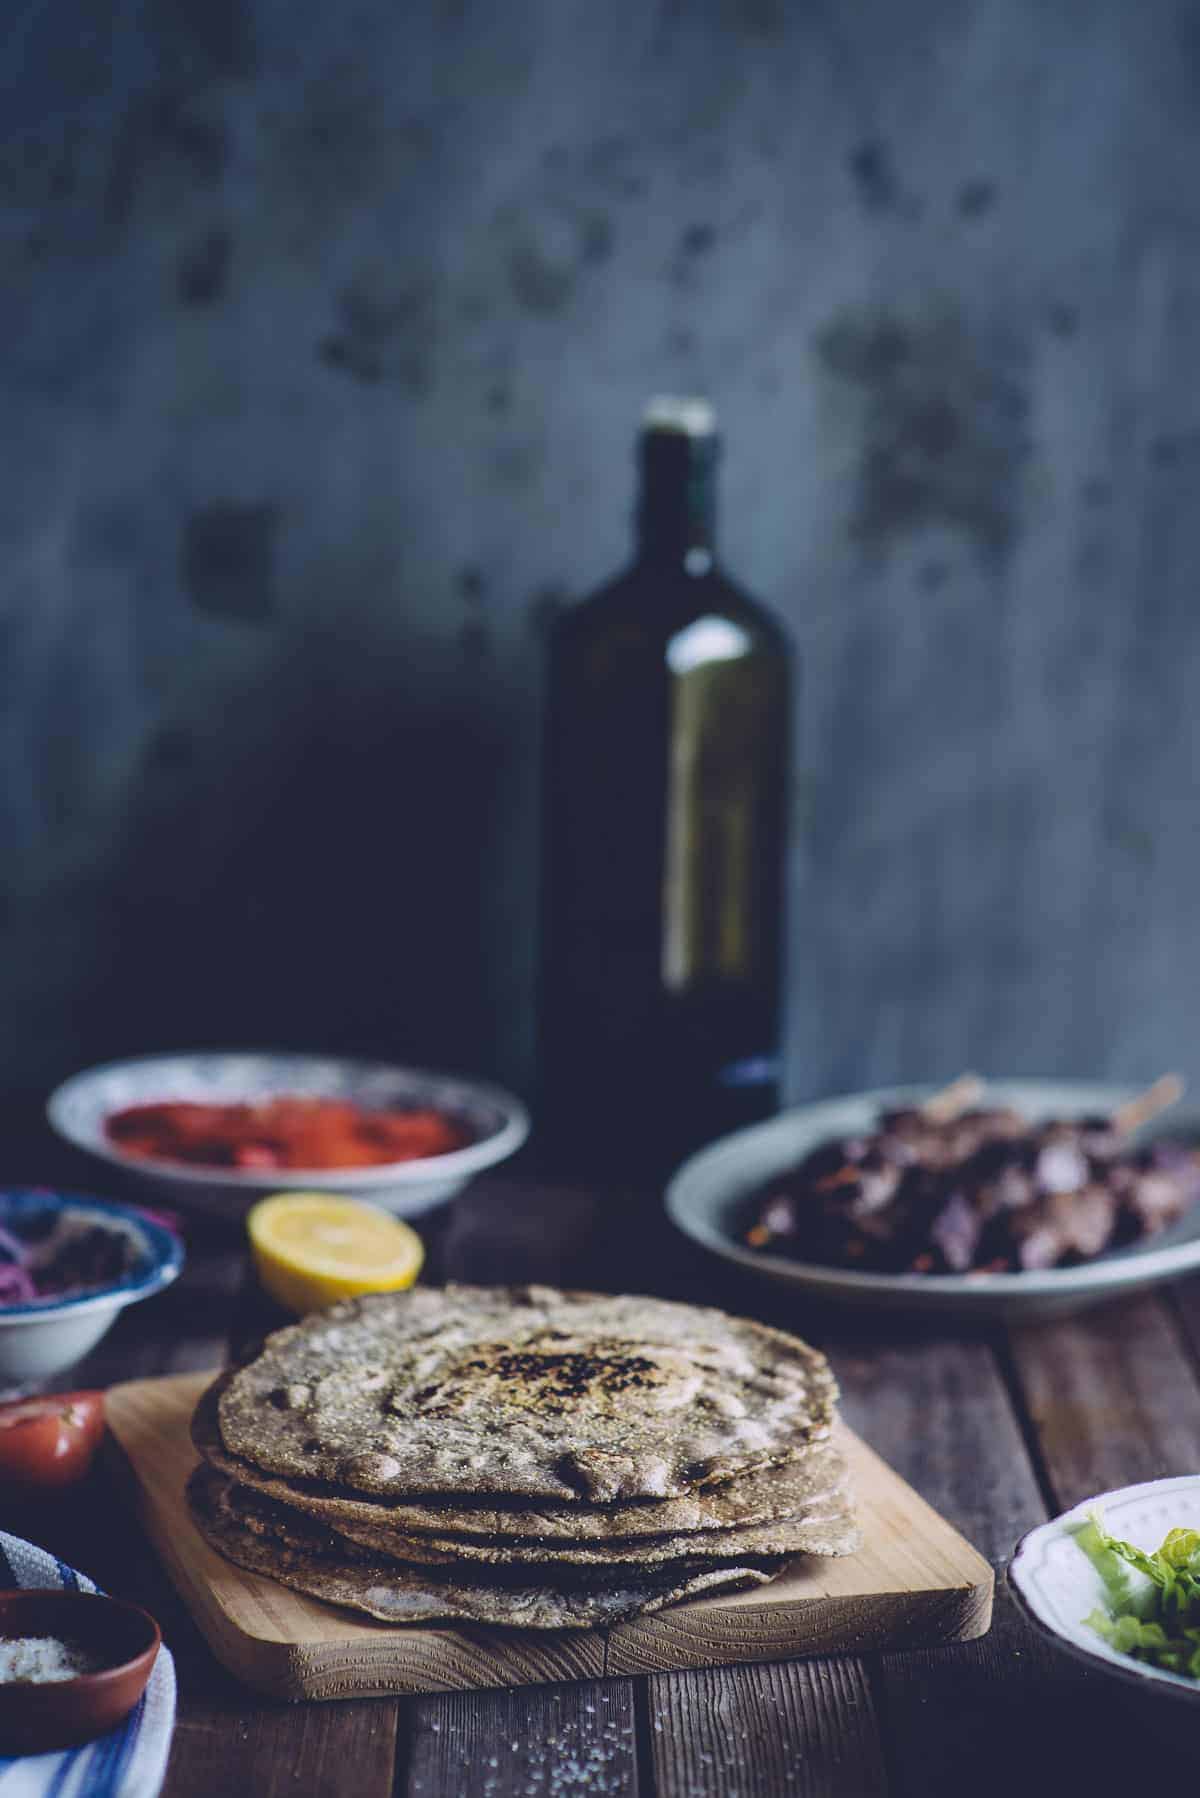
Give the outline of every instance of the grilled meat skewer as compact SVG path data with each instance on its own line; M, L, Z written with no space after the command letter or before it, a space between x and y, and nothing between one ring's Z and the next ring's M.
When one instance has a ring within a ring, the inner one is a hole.
M1074 1263L1168 1226L1200 1195L1200 1157L1172 1142L1132 1151L1128 1136L1180 1096L1181 1082L1168 1076L1109 1117L1045 1120L1033 1125L1011 1107L961 1109L948 1095L966 1090L967 1076L924 1105L886 1111L873 1131L824 1143L757 1195L746 1239L749 1245L812 1260L883 1272L1018 1271Z

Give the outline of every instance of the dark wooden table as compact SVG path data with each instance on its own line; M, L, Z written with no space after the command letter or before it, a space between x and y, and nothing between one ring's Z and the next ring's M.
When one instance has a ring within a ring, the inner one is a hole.
M85 1493L26 1519L27 1531L117 1591L152 1608L177 1659L181 1701L166 1791L170 1798L268 1798L284 1794L389 1798L512 1798L578 1794L676 1798L869 1798L873 1795L1118 1794L1195 1784L1196 1763L1149 1733L1154 1706L1130 1709L1109 1683L1048 1653L1015 1612L999 1580L994 1626L986 1638L951 1649L858 1658L825 1659L539 1688L286 1707L242 1689L216 1663L174 1596L107 1473L94 1472ZM835 1362L849 1422L1001 1569L1016 1539L1035 1522L1102 1488L1200 1467L1200 1281L1057 1323L975 1335L813 1309L732 1276L675 1236L652 1200L539 1184L519 1175L480 1183L427 1227L431 1277L489 1281L532 1278L701 1299L793 1326L825 1347ZM191 1222L187 1272L173 1290L127 1313L72 1383L106 1384L123 1378L214 1367L275 1321L247 1269L239 1227Z

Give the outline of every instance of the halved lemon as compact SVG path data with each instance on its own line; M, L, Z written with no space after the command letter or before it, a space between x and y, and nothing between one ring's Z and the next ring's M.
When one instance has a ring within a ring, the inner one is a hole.
M283 1307L302 1314L358 1294L407 1288L415 1281L425 1257L422 1241L408 1225L377 1206L341 1196L315 1192L284 1192L259 1200L248 1213L247 1228L258 1274L264 1288Z

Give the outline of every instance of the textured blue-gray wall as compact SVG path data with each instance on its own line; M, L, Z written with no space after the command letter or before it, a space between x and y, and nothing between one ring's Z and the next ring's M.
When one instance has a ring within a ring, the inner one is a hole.
M660 388L708 391L726 424L724 539L731 568L785 615L806 662L792 893L790 1082L795 1093L958 1070L1147 1074L1171 1063L1198 1073L1196 723L1200 673L1200 6L1193 0L707 0L446 0L442 7L220 0L13 0L0 46L0 767L0 1086L28 1090L102 1053L228 1039L356 1047L528 1078L540 646L552 605L609 573L625 554L632 432L643 398Z

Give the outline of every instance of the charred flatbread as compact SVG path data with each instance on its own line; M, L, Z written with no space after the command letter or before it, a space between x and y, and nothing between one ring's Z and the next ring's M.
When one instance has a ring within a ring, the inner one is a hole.
M796 1337L721 1312L641 1297L613 1297L534 1286L503 1288L448 1286L369 1296L333 1306L271 1336L258 1359L236 1372L218 1401L219 1431L225 1450L269 1473L337 1485L345 1496L505 1495L596 1503L675 1497L796 1457L814 1433L828 1430L837 1395L826 1358Z
M703 1592L712 1594L765 1583L778 1569L779 1563L749 1563L656 1575L628 1573L599 1582L569 1584L493 1577L484 1583L426 1567L405 1567L338 1539L321 1526L282 1509L202 1465L189 1482L188 1499L195 1522L210 1545L235 1564L316 1598L395 1624L454 1621L535 1629L583 1628L607 1625Z
M659 1501L637 1500L603 1506L581 1501L565 1503L497 1499L482 1507L463 1500L401 1501L342 1496L336 1487L310 1479L292 1480L267 1472L225 1450L218 1427L218 1400L234 1376L232 1372L221 1375L201 1397L192 1420L192 1438L202 1458L233 1480L314 1517L338 1531L351 1524L415 1537L431 1535L448 1545L512 1543L550 1550L608 1544L618 1548L668 1536L764 1523L814 1508L841 1492L846 1475L843 1461L826 1436L807 1444L797 1459L683 1496Z

